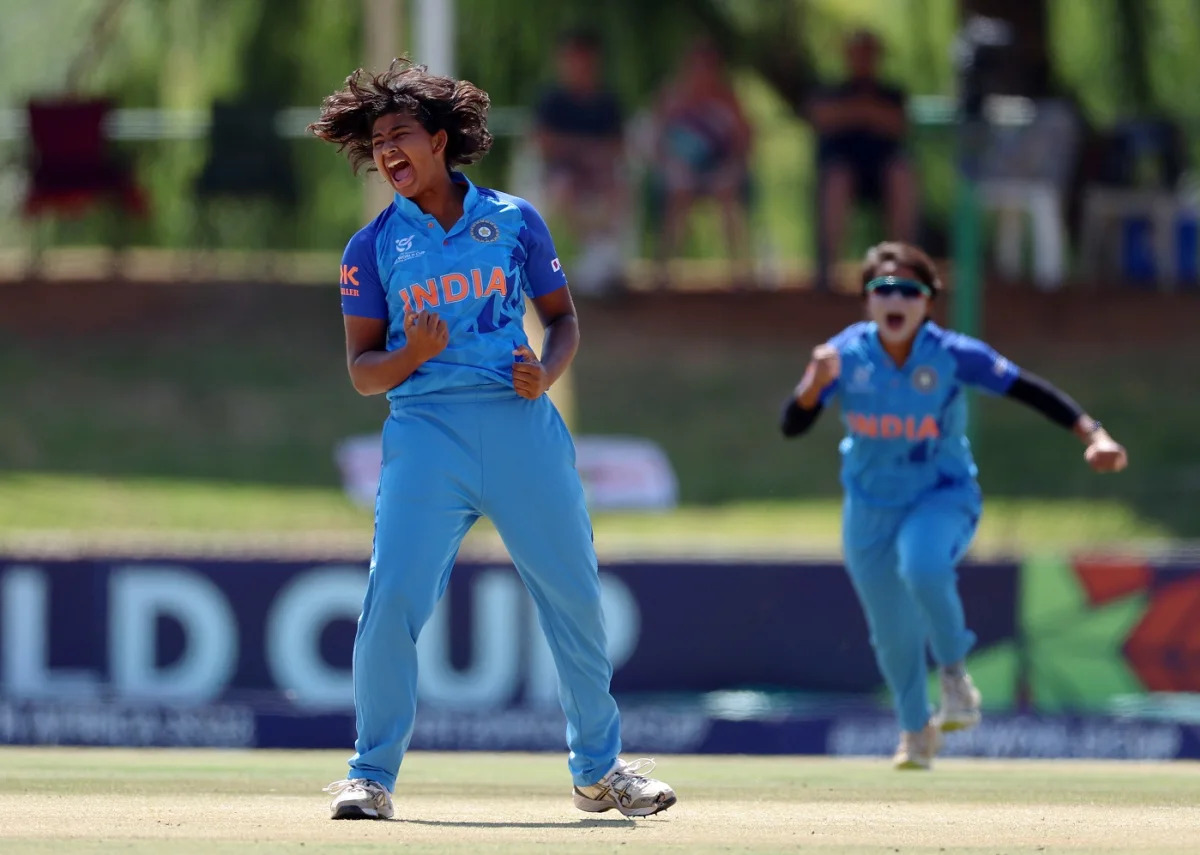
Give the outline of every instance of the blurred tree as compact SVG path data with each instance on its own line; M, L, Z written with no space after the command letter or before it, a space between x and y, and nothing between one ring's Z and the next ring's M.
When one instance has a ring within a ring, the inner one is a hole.
M680 0L680 2L718 44L726 46L733 61L757 72L799 115L803 115L810 91L816 82L816 74L802 34L808 3L791 1L749 4L715 0Z
M471 21L471 28L460 27L458 51L462 75L484 80L496 104L529 103L552 69L552 51L561 30L585 25L608 37L607 50L612 81L627 104L641 106L669 73L686 42L700 35L707 36L723 48L732 62L758 72L789 104L801 104L814 76L801 31L807 2L801 0L668 0L650 3L643 0L615 0L602 4L565 3L560 0L525 0L522 14L513 14L512 4L499 4L491 0L458 0L460 19ZM481 31L490 34L484 41L477 38Z
M880 32L888 46L885 73L914 94L949 94L953 80L948 46L960 15L976 13L1002 18L1015 27L1021 47L1005 70L1006 90L1034 95L1067 90L1079 98L1091 119L1102 124L1133 112L1160 111L1186 121L1200 113L1200 90L1189 82L1200 47L1200 2L1189 0L758 0L504 0L457 0L459 73L485 85L498 108L529 105L553 72L553 52L560 31L583 23L605 36L609 78L631 114L647 106L690 39L704 34L726 48L763 132L762 152L776 170L772 185L789 184L764 220L795 219L784 197L804 192L810 170L806 129L794 122L818 76L840 73L839 39L851 27L866 25ZM89 27L106 8L115 8L106 48L87 59L80 91L113 94L121 106L203 109L217 98L267 100L288 106L314 106L362 61L361 3L314 0L124 0L10 0L0 38L0 97L15 105L32 92L60 89L70 62L102 28ZM305 181L297 211L303 246L333 249L361 216L356 184L332 151L297 140L295 152ZM203 161L203 144L181 141L138 146L142 172L153 193L155 216L141 240L157 245L180 245L187 241L190 199L178 189L189 185ZM936 139L929 133L920 141L924 183L934 189L949 181ZM501 136L495 153L478 170L481 181L505 182L512 138ZM245 245L259 245L256 222L236 230ZM497 112L497 128L514 115ZM420 45L407 45L420 60Z
M1123 84L1122 93L1125 109L1132 113L1156 114L1160 112L1155 92L1150 81L1149 47L1147 43L1155 10L1153 5L1142 0L1116 0L1114 35L1117 60L1125 72L1121 77Z

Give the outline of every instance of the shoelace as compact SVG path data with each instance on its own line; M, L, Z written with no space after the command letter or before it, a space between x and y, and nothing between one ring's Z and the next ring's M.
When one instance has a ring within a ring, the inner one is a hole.
M648 777L648 774L653 771L656 766L656 761L651 758L640 758L630 763L626 763L624 767L617 770L617 774L644 778Z
M356 788L365 790L374 798L378 798L380 794L384 789L381 785L376 782L365 779L340 779L331 783L322 791L336 796L350 789Z
M631 789L639 788L649 782L648 774L653 771L657 762L651 758L640 758L630 763L626 763L624 767L614 771L612 785L613 789L626 795Z

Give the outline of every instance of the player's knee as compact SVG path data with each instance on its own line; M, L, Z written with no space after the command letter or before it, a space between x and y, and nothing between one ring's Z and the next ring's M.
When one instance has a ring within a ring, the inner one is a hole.
M416 592L401 573L394 573L383 579L377 579L371 590L368 608L372 614L379 614L387 623L398 623L408 627L414 639L431 615L436 602L433 592Z
M589 619L602 615L602 590L598 577L585 573L580 575L569 584L563 584L562 580L552 591L541 591L538 604L539 609L555 613L579 615L581 619Z
M925 594L942 592L948 585L953 586L955 582L955 569L953 563L947 560L939 560L933 555L918 555L909 560L900 562L900 574L906 586L919 598Z

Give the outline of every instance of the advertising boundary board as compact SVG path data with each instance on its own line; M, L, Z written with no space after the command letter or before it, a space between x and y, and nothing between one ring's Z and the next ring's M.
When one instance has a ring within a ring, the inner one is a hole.
M349 654L367 572L362 562L197 559L167 556L53 561L0 557L0 744L350 748L354 723L350 707ZM600 568L615 692L621 703L628 751L887 755L895 745L895 723L882 707L882 689L860 611L841 566L833 562L640 561L607 563ZM1189 564L1103 566L1083 560L1030 569L1006 562L966 564L959 575L969 621L981 639L970 665L992 706L982 729L950 738L947 753L977 756L1166 758L1200 756L1196 727L1155 718L1106 716L1091 696L1067 696L1037 657L1063 654L1054 645L1070 628L1062 604L1075 608L1083 633L1102 618L1136 642L1144 637L1147 608L1195 585L1199 573ZM461 562L420 643L422 707L413 748L456 750L563 750L563 728L554 670L531 604L510 564ZM1170 657L1169 643L1131 645L1115 634L1112 650L1090 653L1098 687L1143 696L1140 676L1187 681L1154 667L1155 656ZM722 711L708 699L729 693L774 697L756 710ZM826 704L786 700L814 695L840 699ZM1042 631L1053 614L1055 634Z
M89 746L343 749L351 754L355 721L352 713L296 714L231 704L182 710L174 707L88 703L0 701L0 744ZM661 710L627 703L623 713L623 743L626 751L655 754L695 753L785 755L890 756L896 741L896 722L890 714L865 709L858 712L790 712L755 718L725 718L700 710ZM992 758L1152 760L1200 759L1200 725L1113 716L1028 715L1003 713L987 715L979 729L949 735L941 755ZM561 711L551 709L513 709L490 713L420 712L412 743L413 750L466 751L565 751L565 725Z

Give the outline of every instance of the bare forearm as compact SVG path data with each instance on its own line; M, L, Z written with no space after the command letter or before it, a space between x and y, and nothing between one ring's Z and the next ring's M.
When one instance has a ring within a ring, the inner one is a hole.
M809 117L811 123L819 133L826 134L832 133L842 129L842 127L850 123L846 114L836 105L831 103L818 101L812 104L809 109Z
M820 133L829 134L851 129L863 129L898 139L905 136L907 121L903 110L890 104L880 104L871 100L857 99L833 104L829 103L813 105L810 114L814 125Z
M808 410L814 410L820 402L820 397L823 390L815 381L815 372L811 366L807 370L794 391L794 399L801 408Z
M566 314L557 318L546 327L543 342L543 350L540 360L549 376L549 381L552 385L569 367L578 349L580 336L577 318L574 314Z
M366 351L349 362L348 368L352 383L356 391L365 396L380 394L386 392L407 380L420 366L425 360L417 357L407 346L394 351Z
M866 101L858 105L860 122L874 132L878 134L898 139L904 136L906 131L907 119L903 109L891 104L872 101Z

